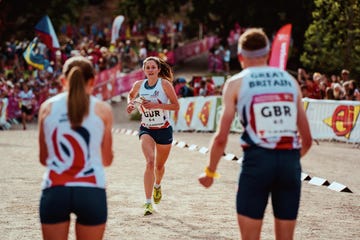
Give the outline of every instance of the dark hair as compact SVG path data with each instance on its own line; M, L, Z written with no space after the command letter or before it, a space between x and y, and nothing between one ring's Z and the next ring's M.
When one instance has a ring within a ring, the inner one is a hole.
M68 117L73 128L80 126L85 116L88 114L89 110L90 96L85 92L85 87L89 80L95 77L93 66L90 60L84 57L80 56L76 56L68 59L65 63L63 69L63 73L65 77L69 83L69 91L67 104L68 112Z
M152 56L148 57L143 61L143 69L145 69L145 65L148 61L152 61L151 60L155 62L160 70L159 75L162 79L165 79L171 82L173 82L173 75L174 77L173 71L171 67L167 62L160 58Z
M327 87L325 91L325 99L329 99L331 100L335 99L334 93L332 88L331 87Z

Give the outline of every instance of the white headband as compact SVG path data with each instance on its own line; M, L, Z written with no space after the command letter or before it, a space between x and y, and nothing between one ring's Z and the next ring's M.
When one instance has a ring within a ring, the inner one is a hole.
M242 49L239 45L238 48L238 54L240 54L244 56L245 57L250 58L254 58L263 56L269 53L270 47L268 43L264 48L259 49L255 50L248 50Z

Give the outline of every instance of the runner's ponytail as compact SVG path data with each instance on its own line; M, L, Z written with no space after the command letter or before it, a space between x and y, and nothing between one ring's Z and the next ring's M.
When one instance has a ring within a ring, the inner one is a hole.
M80 126L84 118L88 114L89 108L89 95L85 91L85 80L82 72L80 67L76 66L71 69L68 77L69 85L69 91L67 104L68 110L68 117L70 121L72 128Z
M79 127L82 123L85 116L89 114L90 95L86 91L86 87L90 79L94 79L95 74L93 66L90 60L82 56L75 56L68 59L65 63L63 69L63 73L65 77L68 82L68 100L67 98L68 117L72 128Z

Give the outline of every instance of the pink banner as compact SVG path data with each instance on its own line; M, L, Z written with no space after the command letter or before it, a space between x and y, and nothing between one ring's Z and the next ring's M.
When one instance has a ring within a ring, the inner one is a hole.
M95 78L95 86L93 94L101 99L106 100L116 96L120 95L129 91L136 80L144 79L145 77L142 69L139 69L132 72L126 74L121 72L121 66L120 64L110 69L106 70L99 73ZM168 52L169 63L173 65L179 62L207 51L216 43L217 39L216 37L208 37L201 40L195 41L185 45L181 47L176 48L174 51Z
M176 48L174 51L175 64L183 61L191 57L198 55L207 51L218 41L217 37L213 36L214 37L208 37L201 40L195 41L185 45L181 47Z
M115 96L117 96L129 91L136 80L144 79L145 77L142 69L136 70L127 74L121 72L120 66L115 67L107 70L102 71L96 78L96 83L93 91L93 95L98 97L103 100L107 100Z
M287 62L289 45L290 45L291 33L292 25L290 24L286 24L288 25L285 25L278 31L272 44L271 55L269 63L270 66L277 67L284 70L286 67Z

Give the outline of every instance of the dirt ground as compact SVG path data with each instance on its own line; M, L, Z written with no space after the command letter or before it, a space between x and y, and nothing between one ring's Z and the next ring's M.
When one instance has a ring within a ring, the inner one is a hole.
M138 128L138 122L130 121L125 111L125 102L113 103L115 121L113 134L115 158L112 166L106 168L109 215L105 236L105 240L153 240L164 239L169 240L224 239L239 239L239 235L235 211L235 197L238 176L241 165L237 161L222 159L218 169L221 176L210 189L205 189L198 183L197 177L204 170L209 153L201 153L199 149L208 146L212 133L175 133L174 138L179 142L185 142L187 146L196 145L196 149L192 150L188 147L181 148L174 144L167 164L162 186L164 196L162 202L156 206L156 211L153 215L144 217L142 206L144 202L143 175L145 164L137 137L131 133ZM352 193L334 191L324 185L317 186L306 180L303 181L301 204L295 236L295 240L330 240L334 239L349 240L360 239L359 223L360 219L360 164L358 155L360 150L356 145L323 141L318 145L314 144L311 150L302 160L303 172L310 176L326 179L329 183L338 182L349 188ZM45 169L40 164L38 158L37 125L33 124L25 132L18 126L9 131L0 131L0 184L1 188L0 203L0 235L2 240L28 240L41 239L38 211L41 178ZM266 210L262 231L262 240L274 239L273 221L271 204ZM230 134L226 152L241 158L242 152L238 143L239 134ZM73 224L69 239L74 239ZM177 71L179 75L189 74L185 67L185 72Z

